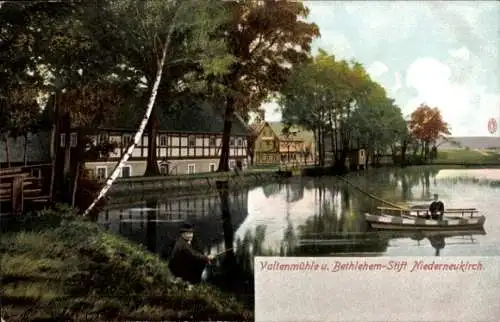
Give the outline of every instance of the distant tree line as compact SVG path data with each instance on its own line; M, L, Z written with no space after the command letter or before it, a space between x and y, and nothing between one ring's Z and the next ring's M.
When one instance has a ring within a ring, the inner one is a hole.
M298 67L281 91L279 98L285 123L299 125L313 132L317 145L319 166L324 166L326 161L326 151L331 151L333 155L333 166L337 168L345 168L347 154L355 147L365 149L373 164L377 164L382 156L391 154L396 163L409 164L407 153L410 146L415 153L409 157L414 160L420 148L420 156L424 161L429 158L431 149L440 135L449 134L448 127L437 108L431 108L423 104L414 111L409 119L405 118L393 99L388 96L386 90L369 76L362 64L354 60L348 61L338 58L320 49L316 57Z

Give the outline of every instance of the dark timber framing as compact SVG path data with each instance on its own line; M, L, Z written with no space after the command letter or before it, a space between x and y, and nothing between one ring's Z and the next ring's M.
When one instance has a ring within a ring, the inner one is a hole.
M157 136L157 150L158 162L165 159L172 160L216 159L220 157L221 147L222 133L177 132L158 131ZM92 133L86 133L96 142L106 140L117 143L118 147L107 156L85 161L90 162L94 162L119 161L126 151L128 145L133 139L135 131L127 129L120 129L104 128ZM247 149L248 137L243 135L232 135L230 145L230 159L235 160L247 158ZM131 161L142 161L146 159L147 155L149 139L145 133L129 159Z

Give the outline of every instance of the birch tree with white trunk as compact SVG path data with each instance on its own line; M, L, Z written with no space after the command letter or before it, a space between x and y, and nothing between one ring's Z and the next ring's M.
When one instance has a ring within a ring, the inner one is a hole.
M168 37L164 44L161 59L159 62L157 76L151 92L151 96L143 119L135 135L132 144L128 148L126 152L109 177L97 197L85 211L83 215L86 216L90 213L97 203L104 197L111 187L114 182L118 177L123 167L130 157L136 146L141 139L151 114L156 98L164 67L167 49L168 49L169 40Z
M111 46L120 46L120 40L123 44L121 57L128 70L132 70L137 74L135 79L146 80L145 84L150 95L145 113L133 140L95 199L82 215L87 216L104 197L120 174L123 167L140 141L154 114L157 98L166 87L171 86L180 80L188 86L199 87L198 81L193 78L193 69L199 70L208 75L223 75L232 61L232 56L227 53L224 41L212 40L209 33L215 30L224 17L224 13L217 10L218 2L211 0L149 1L125 0L111 1L114 12L114 18L110 23L116 24L107 32L118 34ZM173 66L177 67L182 63L197 67L185 70L183 77L179 77L178 70L174 79L169 69ZM156 65L156 75L152 84L152 65ZM155 135L150 135L148 130L149 142L156 142ZM132 39L127 39L129 30L133 34ZM129 12L136 16L129 19ZM162 76L167 73L167 80Z

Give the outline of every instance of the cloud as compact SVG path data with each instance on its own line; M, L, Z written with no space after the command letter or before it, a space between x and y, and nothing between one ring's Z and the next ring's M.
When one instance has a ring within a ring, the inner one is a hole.
M379 77L384 74L389 70L387 66L383 63L379 61L377 61L373 63L367 68L367 71L373 79Z
M322 34L322 38L315 41L314 48L321 47L340 58L354 58L365 66L373 79L385 87L390 95L403 110L404 115L411 113L420 103L425 102L432 106L439 106L447 122L451 123L454 135L488 135L486 125L488 118L500 116L500 104L498 100L500 93L500 55L500 3L480 1L441 2L435 1L414 2L388 1L374 2L367 5L359 2L345 1L308 1L304 3L310 8L310 16L308 20L317 23ZM266 116L279 121L279 113L275 111L276 105L266 106Z
M470 59L470 52L467 47L463 46L458 49L451 49L450 48L449 53L452 57L467 61Z
M354 54L350 41L344 34L330 30L326 30L321 32L321 37L318 42L320 47L325 50L334 54L337 58L348 59L353 58Z
M396 93L403 87L402 84L403 86L401 79L401 73L399 72L395 72L394 75L394 84L392 88L391 87L391 92Z
M263 104L262 107L265 111L265 120L268 121L273 122L277 122L281 121L281 110L279 105L275 102L270 102Z
M423 58L417 58L409 67L407 71L406 86L413 88L417 91L417 95L408 100L403 109L404 112L410 113L422 103L439 108L445 121L451 124L452 130L452 135L458 136L477 135L488 135L486 124L489 117L496 117L500 112L500 94L491 94L486 92L485 87L472 84L464 83L454 82L452 78L452 69L446 64L432 57L427 57Z

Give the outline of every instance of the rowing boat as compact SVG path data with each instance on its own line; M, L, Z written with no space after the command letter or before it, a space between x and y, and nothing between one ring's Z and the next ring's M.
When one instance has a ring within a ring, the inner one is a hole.
M479 229L483 227L485 220L485 216L467 217L448 217L444 216L442 220L426 219L414 216L413 218L403 216L375 215L366 213L365 218L366 220L372 228L383 229L389 229L394 230L398 229L403 230L446 230L469 229Z
M463 208L449 209L444 212L441 220L429 219L426 217L428 210L415 208L408 210L385 207L378 207L382 212L378 215L366 213L365 218L371 228L380 229L403 230L432 230L436 231L449 230L472 229L482 229L486 218L481 215L477 215L478 211L474 208ZM455 216L460 213L462 216ZM396 213L390 214L391 211Z

